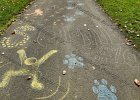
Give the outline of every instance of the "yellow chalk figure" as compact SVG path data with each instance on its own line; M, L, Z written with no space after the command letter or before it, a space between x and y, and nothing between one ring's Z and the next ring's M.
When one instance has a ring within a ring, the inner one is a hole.
M36 98L34 99L41 99L41 100L50 98L56 94L59 90L59 88L61 84L61 77L59 75L59 80L57 88L53 93L48 96Z
M16 71L11 70L6 72L3 76L2 82L0 82L0 88L2 88L6 87L9 83L10 79L15 76L17 76L24 75L28 73L28 70L24 69L20 69L22 70Z
M36 99L40 100L44 100L52 97L58 92L59 92L59 88L61 84L61 77L59 77L59 80L57 88L53 93L48 96L35 98ZM67 90L61 98L57 100L62 100L67 96L70 91L70 82L68 82L68 85Z
M24 65L27 65L27 67L19 70L18 71L10 70L8 71L3 75L2 82L0 82L0 88L2 88L6 87L9 83L10 79L13 77L24 75L31 75L33 77L31 85L32 88L35 89L40 90L44 88L44 86L40 81L39 83L38 77L38 73L39 69L38 71L39 66L43 63L54 54L57 53L57 50L52 50L47 53L42 57L38 60L36 59L38 58L33 57L27 58L26 53L24 49L20 49L22 50L18 50L17 52L19 55L20 60L21 62L21 66L24 67ZM27 68L32 67L33 71L34 72L32 72Z

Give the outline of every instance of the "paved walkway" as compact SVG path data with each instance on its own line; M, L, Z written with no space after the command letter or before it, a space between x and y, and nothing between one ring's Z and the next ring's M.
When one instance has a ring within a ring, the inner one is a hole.
M44 100L127 100L140 100L140 89L132 82L136 78L140 78L140 53L134 50L132 46L127 46L125 39L121 34L116 27L105 14L101 11L99 7L94 0L81 0L73 2L70 0L36 0L33 4L29 6L25 12L7 29L6 34L0 37L1 42L0 51L0 71L0 100L37 100L35 99Z

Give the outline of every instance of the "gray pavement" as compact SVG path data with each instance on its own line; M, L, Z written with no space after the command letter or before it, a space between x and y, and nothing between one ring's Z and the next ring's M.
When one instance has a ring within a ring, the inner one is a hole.
M140 88L136 86L133 82L135 78L140 78L140 53L131 46L126 45L126 41L123 35L119 31L119 30L111 21L101 9L95 1L96 0L79 0L82 5L80 5L78 1L68 0L35 0L24 12L24 13L19 16L16 22L15 22L9 27L4 35L0 37L1 42L0 51L1 55L0 56L0 100L140 100ZM72 5L68 5L67 1L71 3L72 1ZM72 8L68 9L68 6L72 6ZM76 11L78 12L76 16Z

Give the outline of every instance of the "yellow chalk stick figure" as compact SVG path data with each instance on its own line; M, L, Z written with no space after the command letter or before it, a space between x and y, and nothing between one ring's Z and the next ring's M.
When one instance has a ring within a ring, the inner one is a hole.
M31 86L33 89L37 89L39 90L43 89L44 85L40 82L39 83L38 77L38 73L39 69L38 71L39 66L43 63L54 54L57 53L57 50L52 50L47 53L42 57L38 60L36 59L38 58L33 57L27 58L26 53L24 49L20 49L22 50L18 50L17 52L19 55L19 59L20 57L21 64L23 68L17 71L11 70L8 71L3 75L2 82L0 82L0 88L3 88L7 86L8 85L11 78L16 76L27 75L31 75L33 78L31 85ZM29 68L32 67L33 71L30 71ZM24 67L25 64L27 67Z

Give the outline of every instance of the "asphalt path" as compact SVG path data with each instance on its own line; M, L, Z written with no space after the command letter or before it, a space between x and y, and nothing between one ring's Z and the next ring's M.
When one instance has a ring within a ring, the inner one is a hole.
M77 1L67 0L35 0L20 16L19 14L16 21L6 30L6 34L0 36L0 54L0 100L140 100L140 88L134 84L134 79L136 78L140 79L140 53L131 46L126 45L126 39L115 25L108 16L104 13L95 0L81 0Z

